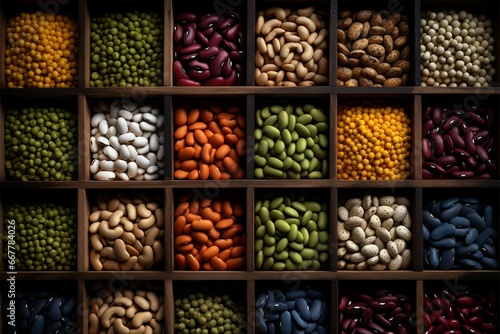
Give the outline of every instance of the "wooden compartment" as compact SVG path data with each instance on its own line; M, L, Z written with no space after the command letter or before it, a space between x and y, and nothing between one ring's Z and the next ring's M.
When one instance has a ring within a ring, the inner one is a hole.
M301 0L264 2L260 0L240 1L204 1L200 7L235 5L242 11L245 23L245 83L235 87L183 87L174 85L172 72L173 58L173 18L178 9L198 10L198 3L173 0L126 1L108 0L99 2L95 0L66 1L48 0L40 4L33 0L24 0L19 3L1 3L0 8L0 50L6 45L6 19L21 11L43 9L48 6L77 19L79 31L79 82L77 87L66 89L7 89L5 74L5 54L0 52L0 137L5 137L5 110L26 100L67 102L78 111L78 179L70 182L22 182L9 180L5 167L5 146L0 144L0 228L1 246L5 245L5 207L13 193L20 199L51 198L72 201L77 208L78 220L77 236L78 254L76 270L67 272L16 272L18 285L31 283L69 281L68 289L74 291L82 308L78 319L80 332L88 334L90 287L94 281L116 283L116 290L134 281L159 284L164 298L165 333L174 334L175 297L186 288L201 283L210 287L236 287L238 296L246 305L247 332L255 334L255 299L259 291L277 287L293 289L303 283L324 291L330 304L331 332L339 334L338 307L344 288L354 288L358 284L397 287L410 294L416 313L412 333L424 334L424 293L433 282L459 282L480 288L499 282L499 270L426 270L423 257L422 212L424 203L433 196L478 196L491 201L494 208L499 207L499 171L490 179L426 179L422 177L422 119L428 104L477 101L492 108L497 119L493 135L496 143L492 150L493 161L499 166L500 160L498 124L499 114L500 46L500 19L498 2L459 0L375 1L368 5L361 1L336 1L316 0L307 3ZM165 178L146 182L94 181L89 173L90 157L90 121L93 105L101 99L110 101L123 98L159 101L165 116ZM95 193L120 190L132 193L139 191L159 193L165 210L164 262L157 269L143 272L96 272L89 268L88 220ZM420 11L435 7L475 9L482 6L490 14L494 24L496 70L491 88L437 88L420 86ZM369 190L406 194L412 201L412 263L407 270L378 272L337 270L336 252L338 248L336 222L336 213L340 198ZM258 11L273 5L300 8L312 5L323 8L328 14L328 37L329 83L313 87L264 87L255 85L255 24ZM330 259L323 271L260 271L255 269L255 205L261 194L286 188L300 194L307 190L322 196L328 204L330 244ZM280 98L314 104L320 103L328 111L329 169L327 178L315 180L261 180L254 178L254 148L255 112L266 99L275 103ZM194 189L208 192L231 189L244 199L247 250L245 269L229 272L200 272L176 270L173 254L174 245L173 214L178 193ZM336 86L337 54L337 28L339 12L344 9L360 9L366 6L373 10L385 9L407 13L412 24L410 41L412 66L408 86L379 88L363 87L340 87ZM379 99L390 105L403 100L411 125L410 177L405 180L390 181L376 180L339 180L337 176L338 106L348 101L357 101ZM118 87L90 88L90 18L97 13L116 8L123 10L135 8L153 9L164 19L163 85L156 87ZM246 141L245 178L238 180L174 180L174 108L180 100L195 101L199 99L228 100L237 102L244 112L246 123ZM0 278L4 283L11 275L3 260L0 266ZM0 299L7 300L7 291L2 289ZM498 208L493 213L498 219Z

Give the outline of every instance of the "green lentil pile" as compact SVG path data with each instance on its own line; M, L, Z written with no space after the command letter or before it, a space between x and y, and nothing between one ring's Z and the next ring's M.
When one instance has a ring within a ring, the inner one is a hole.
M223 333L228 334L235 334L242 333L245 328L246 319L244 305L239 301L235 301L227 294L217 295L213 292L199 292L195 293L191 293L186 297L175 299L175 333L184 334L196 333L207 334Z
M91 68L90 87L122 87L155 86L162 85L163 65L163 23L159 14L135 10L123 13L117 12L107 13L93 17L91 21Z
M11 180L32 181L70 181L77 178L78 155L77 146L77 113L61 108L50 108L31 107L19 109L8 109L5 118L5 164L7 175Z
M57 205L53 203L42 203L23 205L16 203L5 208L4 255L4 261L8 253L7 232L8 220L15 220L16 226L15 242L16 270L33 270L37 271L46 270L68 271L76 269L77 249L77 216L76 209L67 206Z

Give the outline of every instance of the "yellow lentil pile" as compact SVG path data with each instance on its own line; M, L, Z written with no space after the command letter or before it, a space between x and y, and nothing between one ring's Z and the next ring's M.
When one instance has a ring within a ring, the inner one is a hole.
M404 111L404 107L384 107L366 103L361 105L352 105L338 106L338 126L337 131L338 137L337 160L337 178L348 180L392 180L405 179L409 176L410 168L409 158L411 145L411 135L410 120Z
M66 16L39 12L33 13L22 13L18 16L8 20L6 32L7 36L7 43L5 53L6 77L8 88L22 88L26 87L41 88L55 87L60 88L77 86L77 69L78 63L77 56L78 52L77 43L77 24Z

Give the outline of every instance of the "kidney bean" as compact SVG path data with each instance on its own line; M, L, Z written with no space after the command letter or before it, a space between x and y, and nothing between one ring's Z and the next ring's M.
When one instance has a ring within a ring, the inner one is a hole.
M173 74L174 84L185 86L209 86L238 85L243 83L243 46L242 21L239 15L227 12L222 19L216 13L210 13L198 16L189 12L176 14L174 37L174 43L175 49ZM235 53L229 62L231 52ZM206 64L201 68L200 63Z
M486 179L491 178L497 170L495 163L489 165L490 157L490 149L494 143L494 139L490 134L490 130L494 128L495 121L492 109L476 109L468 111L460 110L444 110L439 107L428 107L424 113L422 128L423 178L475 178ZM450 158L442 158L447 156L454 157L455 161Z

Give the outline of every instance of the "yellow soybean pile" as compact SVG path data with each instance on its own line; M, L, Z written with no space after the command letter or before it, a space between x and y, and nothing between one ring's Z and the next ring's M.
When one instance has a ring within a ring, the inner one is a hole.
M350 104L338 107L338 122L337 133L338 137L337 160L337 178L348 180L396 180L409 178L410 170L410 164L409 160L411 144L411 135L410 120L406 114L403 107L394 107L371 104L364 104L358 105Z
M8 20L6 29L7 41L5 55L6 77L8 88L22 88L26 87L41 88L55 87L60 88L77 86L77 50L77 24L66 16L37 12L35 13L22 13L18 16Z

